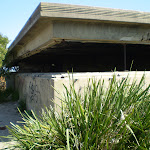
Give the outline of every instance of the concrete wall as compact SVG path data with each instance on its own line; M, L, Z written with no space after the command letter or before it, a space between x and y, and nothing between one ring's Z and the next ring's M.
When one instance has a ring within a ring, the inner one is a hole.
M148 45L149 39L149 35L150 31L149 27L147 28L140 26L134 26L115 24L111 24L90 22L83 22L63 21L55 21L53 24L53 38L59 39L83 41L96 41L102 43L102 42L115 43L125 43L144 44L141 42L146 42Z
M20 100L26 100L27 108L27 109L31 110L31 109L37 112L41 111L41 107L52 105L55 109L59 110L59 109L56 104L57 104L61 104L59 98L57 97L61 97L60 98L64 95L65 91L63 84L65 84L65 86L69 88L69 83L70 81L67 73L19 73L21 74L16 74L15 79L15 86L16 88L19 92L20 96ZM76 90L80 90L82 93L84 89L83 87L87 85L89 77L90 78L94 78L98 80L100 79L104 79L105 81L105 86L107 87L112 78L113 72L109 72L105 73L75 73L73 74L73 78L75 81L75 86ZM120 79L124 78L128 75L132 80L136 78L137 81L139 82L144 72L115 72L115 75L116 73L118 79ZM150 82L150 72L145 72L146 76L145 85L146 87ZM72 78L72 74L70 74L70 78ZM54 105L53 101L56 103Z
M15 79L16 73L12 72L11 75L6 76L6 87L7 89L12 88L10 89L15 89Z

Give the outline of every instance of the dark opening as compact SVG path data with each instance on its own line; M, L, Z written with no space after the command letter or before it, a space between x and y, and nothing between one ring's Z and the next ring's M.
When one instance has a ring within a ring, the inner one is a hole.
M64 42L52 48L47 49L33 56L27 58L21 61L20 64L23 63L22 68L20 65L20 70L23 72L63 72L70 71L79 72L95 72L112 71L116 68L117 71L131 70L130 69L132 61L134 61L133 64L132 71L136 70L141 71L146 70L150 70L150 64L149 60L150 52L150 46L144 45L126 45L126 52L124 50L125 50L125 45L123 44L119 44L97 43L90 43L70 42ZM125 52L126 56L125 58Z
M127 55L127 61L126 59L127 65L127 69L129 70L132 62L133 60L133 64L132 69L134 71L138 70L136 71L150 71L150 46L148 45L127 45L126 49Z

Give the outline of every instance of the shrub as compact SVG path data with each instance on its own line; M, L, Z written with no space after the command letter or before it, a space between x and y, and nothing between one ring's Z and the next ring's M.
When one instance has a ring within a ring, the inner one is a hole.
M0 103L11 101L17 101L19 99L19 95L18 91L14 90L15 89L7 88L9 89L1 90L0 91Z
M114 75L107 88L104 86L105 82L101 80L97 81L93 79L89 80L88 86L84 88L84 93L82 94L74 89L74 83L70 84L70 89L68 89L64 86L66 89L65 97L61 99L63 104L60 106L61 112L60 114L51 107L43 109L40 118L32 111L32 118L28 113L24 114L21 113L23 121L23 126L20 126L12 124L12 126L9 130L14 138L18 141L17 147L24 149L48 149L61 150L65 149L70 150L104 150L109 149L107 150L115 149L113 150L124 149L141 149L148 150L150 146L150 99L149 101L150 96L149 92L150 86L144 88L144 76L142 77L140 82L136 84L136 80L131 82L128 77L119 81L116 80L116 76Z
M0 76L0 91L4 91L6 88L6 82L4 77Z

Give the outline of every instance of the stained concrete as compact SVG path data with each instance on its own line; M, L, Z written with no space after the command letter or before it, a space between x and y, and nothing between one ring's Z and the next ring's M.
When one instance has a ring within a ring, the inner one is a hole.
M82 92L84 88L88 83L88 79L93 77L98 79L105 78L105 87L110 82L113 74L113 70L117 67L120 72L116 72L118 80L125 77L130 73L122 71L132 69L132 64L134 71L129 74L131 79L135 79L135 75L138 82L144 73L145 72L139 72L146 70L146 79L145 84L150 84L150 65L149 61L150 49L150 13L126 10L83 6L61 4L49 3L40 3L9 48L6 58L4 62L8 67L19 66L19 72L15 74L13 82L14 82L14 86L19 92L20 96L20 100L26 100L28 110L32 109L37 112L41 110L42 107L52 105L57 110L59 110L56 104L60 104L59 95L54 89L58 90L62 96L65 91L63 84L69 87L69 78L67 73L62 73L75 68L74 78L75 80L75 88Z
M134 11L124 10L105 8L94 7L82 6L70 5L50 3L40 3L18 35L9 48L5 63L8 66L17 65L19 61L23 59L34 55L38 53L47 49L55 47L55 48L59 47L59 44L64 42L64 41L68 42L95 43L114 43L137 44L150 44L150 13Z
M69 86L72 81L73 78L74 80L74 85L77 92L79 92L83 93L84 91L84 87L86 87L90 78L92 78L98 81L99 80L103 80L104 78L106 89L114 74L118 75L117 76L117 79L120 80L127 77L128 75L132 82L132 80L136 79L137 83L139 82L144 73L144 72L114 72L106 72L108 73L102 72L96 72L94 73L76 73L68 75L67 73L43 73L45 74L39 73L21 73L16 75L15 80L16 89L18 89L20 97L20 100L26 100L27 105L27 109L31 110L31 109L37 112L37 113L42 110L40 109L45 107L45 106L49 107L50 105L56 109L58 112L59 110L58 104L59 105L61 105L61 100L59 100L64 98L64 95L65 91L64 84L68 89L69 91L70 86ZM150 83L150 72L145 72L146 77L145 83L145 87L149 85Z
M22 119L22 118L17 108L18 106L19 108L19 106L18 102L7 102L5 103L1 103L0 106L0 127L3 127L3 130L0 130L0 136L6 136L10 135L10 134L7 128L5 127L8 126L10 127L11 126L10 122L14 124L16 124L20 125L22 124L18 122L20 121L21 123ZM13 139L9 139L0 137L0 148L1 150L1 146L2 142L6 142L11 140Z

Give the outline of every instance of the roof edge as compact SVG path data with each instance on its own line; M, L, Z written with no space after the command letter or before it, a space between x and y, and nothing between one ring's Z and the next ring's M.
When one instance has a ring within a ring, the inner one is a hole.
M118 23L118 22L122 23L137 24L145 24L150 26L150 13L146 12L135 11L131 10L126 10L110 8L106 8L89 6L76 5L68 4L53 3L41 2L37 7L19 33L11 44L8 49L8 52L14 49L15 46L18 45L21 40L28 32L35 23L42 17L46 17L58 19L63 18L61 19L68 18L74 19L89 20L104 21Z
M149 24L150 26L150 13L148 12L144 12L131 10L127 10L110 8L96 7L90 6L74 5L68 4L52 3L48 3L42 2L41 5L41 16L43 17L47 17L59 19L61 18L61 19L65 18L68 19L72 19L91 20L95 20L99 21L123 23L136 24Z
M30 29L36 22L40 17L42 15L40 14L41 8L41 3L39 3L39 4L34 11L27 21L18 34L15 39L11 44L8 49L8 52L15 47L15 44L16 46L19 42Z

